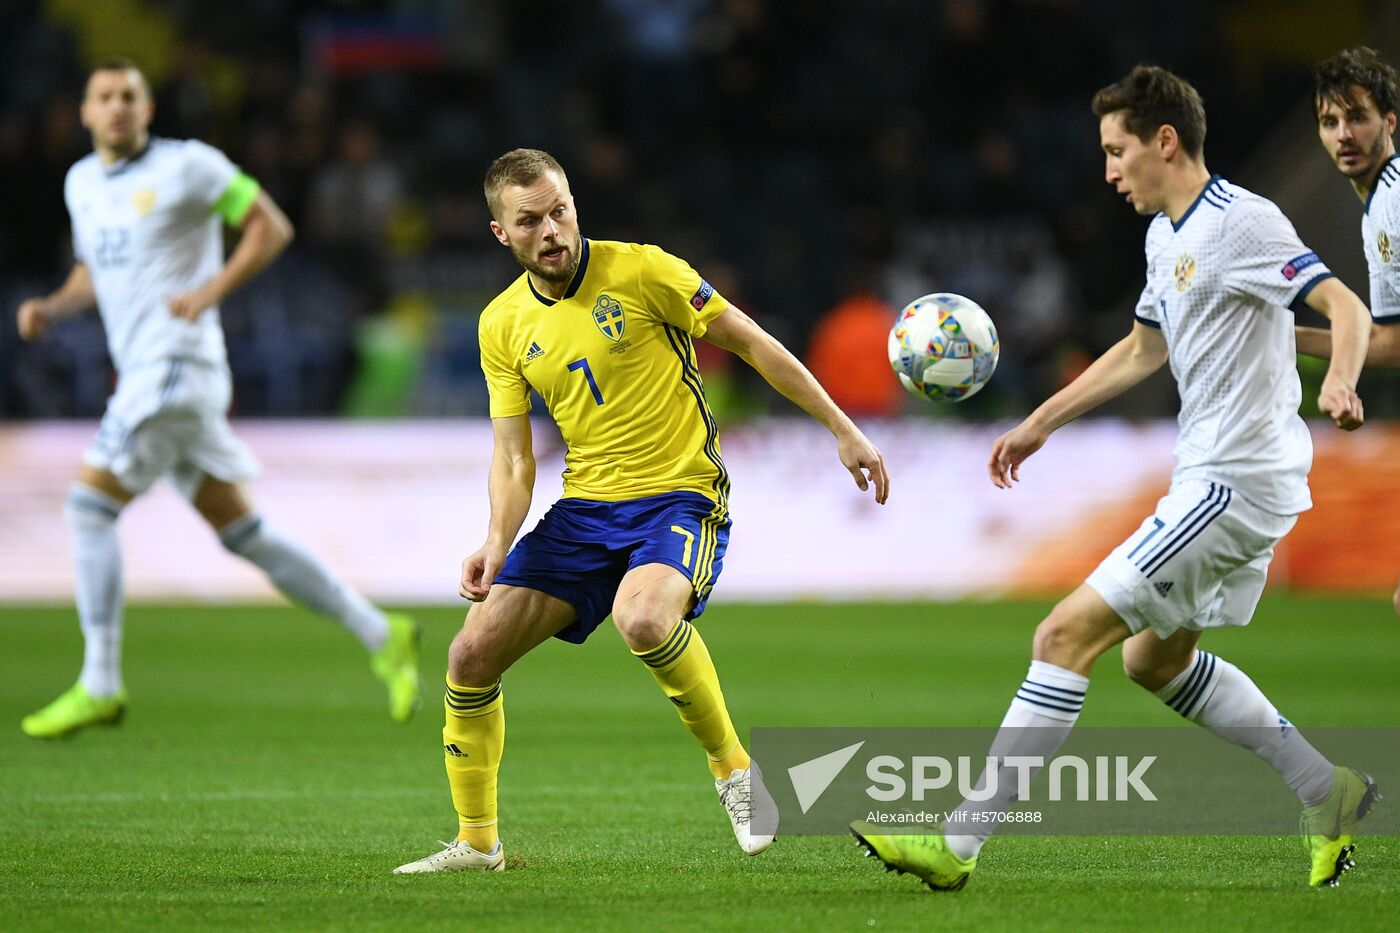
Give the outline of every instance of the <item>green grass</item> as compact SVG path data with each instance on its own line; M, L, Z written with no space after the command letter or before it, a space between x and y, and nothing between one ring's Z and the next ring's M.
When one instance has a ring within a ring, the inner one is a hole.
M16 721L73 681L80 642L71 610L6 608L0 611L0 922L3 929L279 928L283 929L708 928L907 929L958 924L963 929L1344 929L1392 929L1400 907L1400 839L1364 837L1358 868L1333 892L1305 888L1305 857L1296 838L997 838L987 847L973 882L961 894L933 895L907 878L883 874L845 838L785 838L757 859L739 854L697 751L647 674L607 628L581 649L552 642L525 659L506 678L508 741L502 773L502 823L511 870L499 875L392 876L393 866L429 852L456 827L441 762L438 675L460 612L423 609L428 702L408 727L390 723L363 654L348 636L296 609L194 607L133 608L128 616L127 683L134 702L125 724L48 744L24 738ZM739 725L995 725L1025 670L1031 630L1047 606L1029 602L919 606L715 606L702 623ZM1248 630L1212 633L1206 644L1246 669L1299 725L1400 725L1400 626L1386 602L1270 598ZM1175 716L1123 678L1115 656L1101 663L1081 723L1102 725L1171 725Z

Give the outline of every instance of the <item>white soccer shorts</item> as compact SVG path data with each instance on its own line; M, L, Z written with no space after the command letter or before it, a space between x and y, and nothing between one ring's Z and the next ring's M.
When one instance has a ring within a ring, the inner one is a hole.
M1223 484L1204 480L1189 480L1174 485L1139 529L1105 558L1086 581L1136 634L1150 628L1163 639L1182 629L1196 630L1248 625L1261 595L1276 544L1294 525L1298 516L1273 514L1254 505Z
M165 475L185 498L192 500L205 474L230 483L242 483L257 475L260 466L251 452L233 433L225 416L231 397L231 379L227 368L193 360L173 359L150 365L120 376L97 433L82 457L87 465L110 471L130 493L143 494L157 480Z

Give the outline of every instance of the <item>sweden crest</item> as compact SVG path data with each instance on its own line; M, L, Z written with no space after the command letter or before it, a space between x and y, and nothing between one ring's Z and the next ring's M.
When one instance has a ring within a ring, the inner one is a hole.
M608 295L604 294L599 296L593 310L593 316L596 324L604 336L615 343L622 338L625 325L624 309L620 303Z

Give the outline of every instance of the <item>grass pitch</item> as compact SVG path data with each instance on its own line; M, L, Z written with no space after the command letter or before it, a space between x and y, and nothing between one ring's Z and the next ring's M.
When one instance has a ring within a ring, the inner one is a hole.
M712 929L719 928L968 929L1392 929L1400 909L1400 839L1362 836L1356 868L1337 890L1309 890L1305 855L1296 837L1006 838L991 841L966 891L934 895L910 879L883 874L848 838L782 838L764 855L748 859L736 848L700 755L647 674L608 627L581 649L552 642L522 661L505 679L508 738L501 778L502 826L510 869L502 874L391 876L393 866L428 853L456 830L440 754L440 670L461 612L436 608L416 612L425 627L426 707L407 727L391 723L364 654L349 636L297 609L192 606L130 609L126 656L131 708L125 724L49 744L24 738L17 720L73 682L79 661L79 635L70 609L0 608L0 927L7 929L275 928L280 929ZM742 735L750 725L995 725L1025 672L1031 632L1047 603L966 603L947 605L713 606L701 623ZM1271 597L1248 630L1208 634L1205 645L1241 665L1299 725L1400 725L1400 627L1387 602ZM1168 725L1175 716L1123 677L1114 654L1097 669L1081 724Z

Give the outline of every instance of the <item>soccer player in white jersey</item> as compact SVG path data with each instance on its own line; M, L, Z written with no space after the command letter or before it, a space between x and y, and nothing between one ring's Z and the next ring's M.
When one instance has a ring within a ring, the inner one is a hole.
M1318 64L1315 70L1315 107L1320 140L1336 168L1347 178L1363 205L1361 225L1364 251L1368 265L1372 327L1366 366L1400 367L1400 161L1394 143L1400 94L1397 72L1371 48L1358 47L1342 51ZM1328 359L1333 346L1329 330L1299 326L1296 331L1299 352ZM1400 614L1400 585L1392 598L1396 611Z
M1147 280L1130 334L994 444L988 467L992 483L1004 490L1019 480L1019 468L1059 428L1169 364L1182 399L1172 485L1151 516L1036 628L1030 671L1016 693L993 744L992 755L1054 757L1081 711L1095 659L1121 641L1126 674L1186 718L1253 752L1276 768L1304 805L1313 885L1332 884L1350 864L1354 826L1376 796L1373 781L1352 769L1335 767L1305 741L1241 669L1196 647L1204 629L1248 624L1261 594L1274 547L1311 503L1305 478L1311 463L1311 438L1297 411L1301 399L1290 307L1302 301L1331 319L1335 349L1318 404L1344 430L1360 426L1363 410L1354 388L1367 346L1367 309L1299 240L1292 226L1273 203L1207 172L1203 157L1205 113L1195 88L1169 71L1142 65L1094 97L1108 181L1140 215L1153 217L1146 239ZM856 835L872 854L942 890L964 886L996 821L1012 808L1017 779L1002 765L995 774L998 790L987 802L964 801L937 835L888 836L874 824L852 824Z
M127 60L102 62L90 75L80 113L96 150L69 169L64 195L72 223L75 263L62 287L45 297L26 300L18 309L18 331L25 340L39 339L49 323L98 305L118 379L96 437L86 452L64 509L75 547L76 603L85 642L84 662L78 682L51 704L24 718L20 728L31 737L48 738L120 720L128 703L120 666L123 603L121 557L116 525L124 505L165 476L213 527L224 547L261 568L284 594L343 624L370 650L372 668L389 690L391 716L407 720L418 701L417 626L409 617L385 614L328 571L319 560L257 515L242 484L256 473L257 463L226 422L232 387L217 304L273 260L293 237L292 226L273 200L219 151L201 142L151 139L148 129L154 110L150 89L141 72ZM221 232L224 222L243 230L238 245L225 262Z

